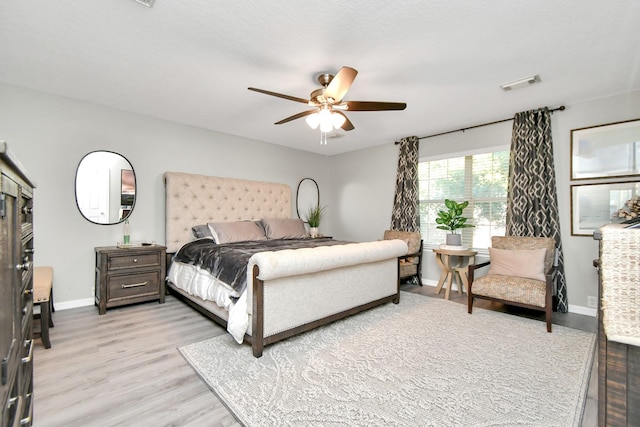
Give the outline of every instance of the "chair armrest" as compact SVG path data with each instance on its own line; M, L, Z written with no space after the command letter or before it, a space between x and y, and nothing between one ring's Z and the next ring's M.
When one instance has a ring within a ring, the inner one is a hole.
M555 288L553 281L553 276L558 269L558 267L554 265L551 269L545 273L546 282L547 294L555 295L557 294L557 290Z
M403 255L398 257L400 259L406 259L410 258L417 257L421 256L423 254L420 252L415 252L417 253Z
M419 258L422 256L423 252L423 242L424 241L420 240L420 244L418 249L415 253L409 254L404 255L399 257L399 259L406 259L418 257Z
M482 263L471 264L467 267L469 267L469 271L475 270L489 265L490 264L490 260L486 260L488 261L480 262Z
M470 296L471 294L471 289L473 284L474 278L474 274L475 270L488 266L490 264L490 260L488 260L483 262L475 264L470 264L468 267L468 275L467 273L468 281L468 287L467 291Z

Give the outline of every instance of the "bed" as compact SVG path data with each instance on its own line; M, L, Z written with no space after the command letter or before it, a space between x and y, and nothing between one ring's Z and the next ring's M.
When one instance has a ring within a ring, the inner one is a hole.
M388 302L400 303L398 257L407 254L407 244L400 240L385 240L370 242L341 242L330 239L312 239L290 231L302 222L292 218L291 187L282 184L172 172L164 174L166 195L165 202L165 232L169 270L167 275L168 289L185 302L223 326L237 341L251 343L254 357L261 357L264 346ZM217 278L204 266L183 257L189 254L204 258L201 254L206 246L219 247L241 245L241 251L247 252L243 273L234 276L245 285L238 288ZM253 224L262 228L265 238L256 238L258 244L265 244L264 249L246 248L254 239L236 240L244 233L254 234ZM303 247L289 248L278 240L299 241ZM205 235L207 230L213 234L213 240ZM208 287L215 282L214 290Z

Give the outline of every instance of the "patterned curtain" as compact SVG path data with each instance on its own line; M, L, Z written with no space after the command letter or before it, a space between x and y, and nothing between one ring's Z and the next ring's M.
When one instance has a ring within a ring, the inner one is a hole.
M404 138L399 142L400 148L393 211L392 209L391 230L406 231L415 232L420 230L419 205L418 182L418 159L419 139L415 136Z
M508 196L506 220L506 235L513 236L551 237L555 239L558 250L558 267L554 276L556 291L555 309L559 312L567 312L568 308L559 220L551 128L551 112L546 108L517 113L514 118L511 148L508 187Z

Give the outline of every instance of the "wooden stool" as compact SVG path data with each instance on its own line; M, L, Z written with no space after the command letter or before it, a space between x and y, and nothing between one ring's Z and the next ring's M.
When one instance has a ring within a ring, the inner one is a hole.
M53 268L48 266L34 268L34 305L40 305L40 314L33 315L35 319L40 318L40 336L45 348L50 348L51 346L49 335L49 328L54 326L51 316L52 311L54 311L52 290L53 280Z

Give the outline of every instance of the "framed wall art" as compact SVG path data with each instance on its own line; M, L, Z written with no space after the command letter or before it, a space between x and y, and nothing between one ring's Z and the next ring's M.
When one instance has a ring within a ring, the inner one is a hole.
M622 216L632 203L634 196L640 196L640 181L628 181L611 183L571 185L571 234L578 236L592 236L594 232L604 225L611 223L619 223L629 219Z
M618 122L590 127L571 130L571 179L576 180L606 178L640 176L640 118L628 121Z

